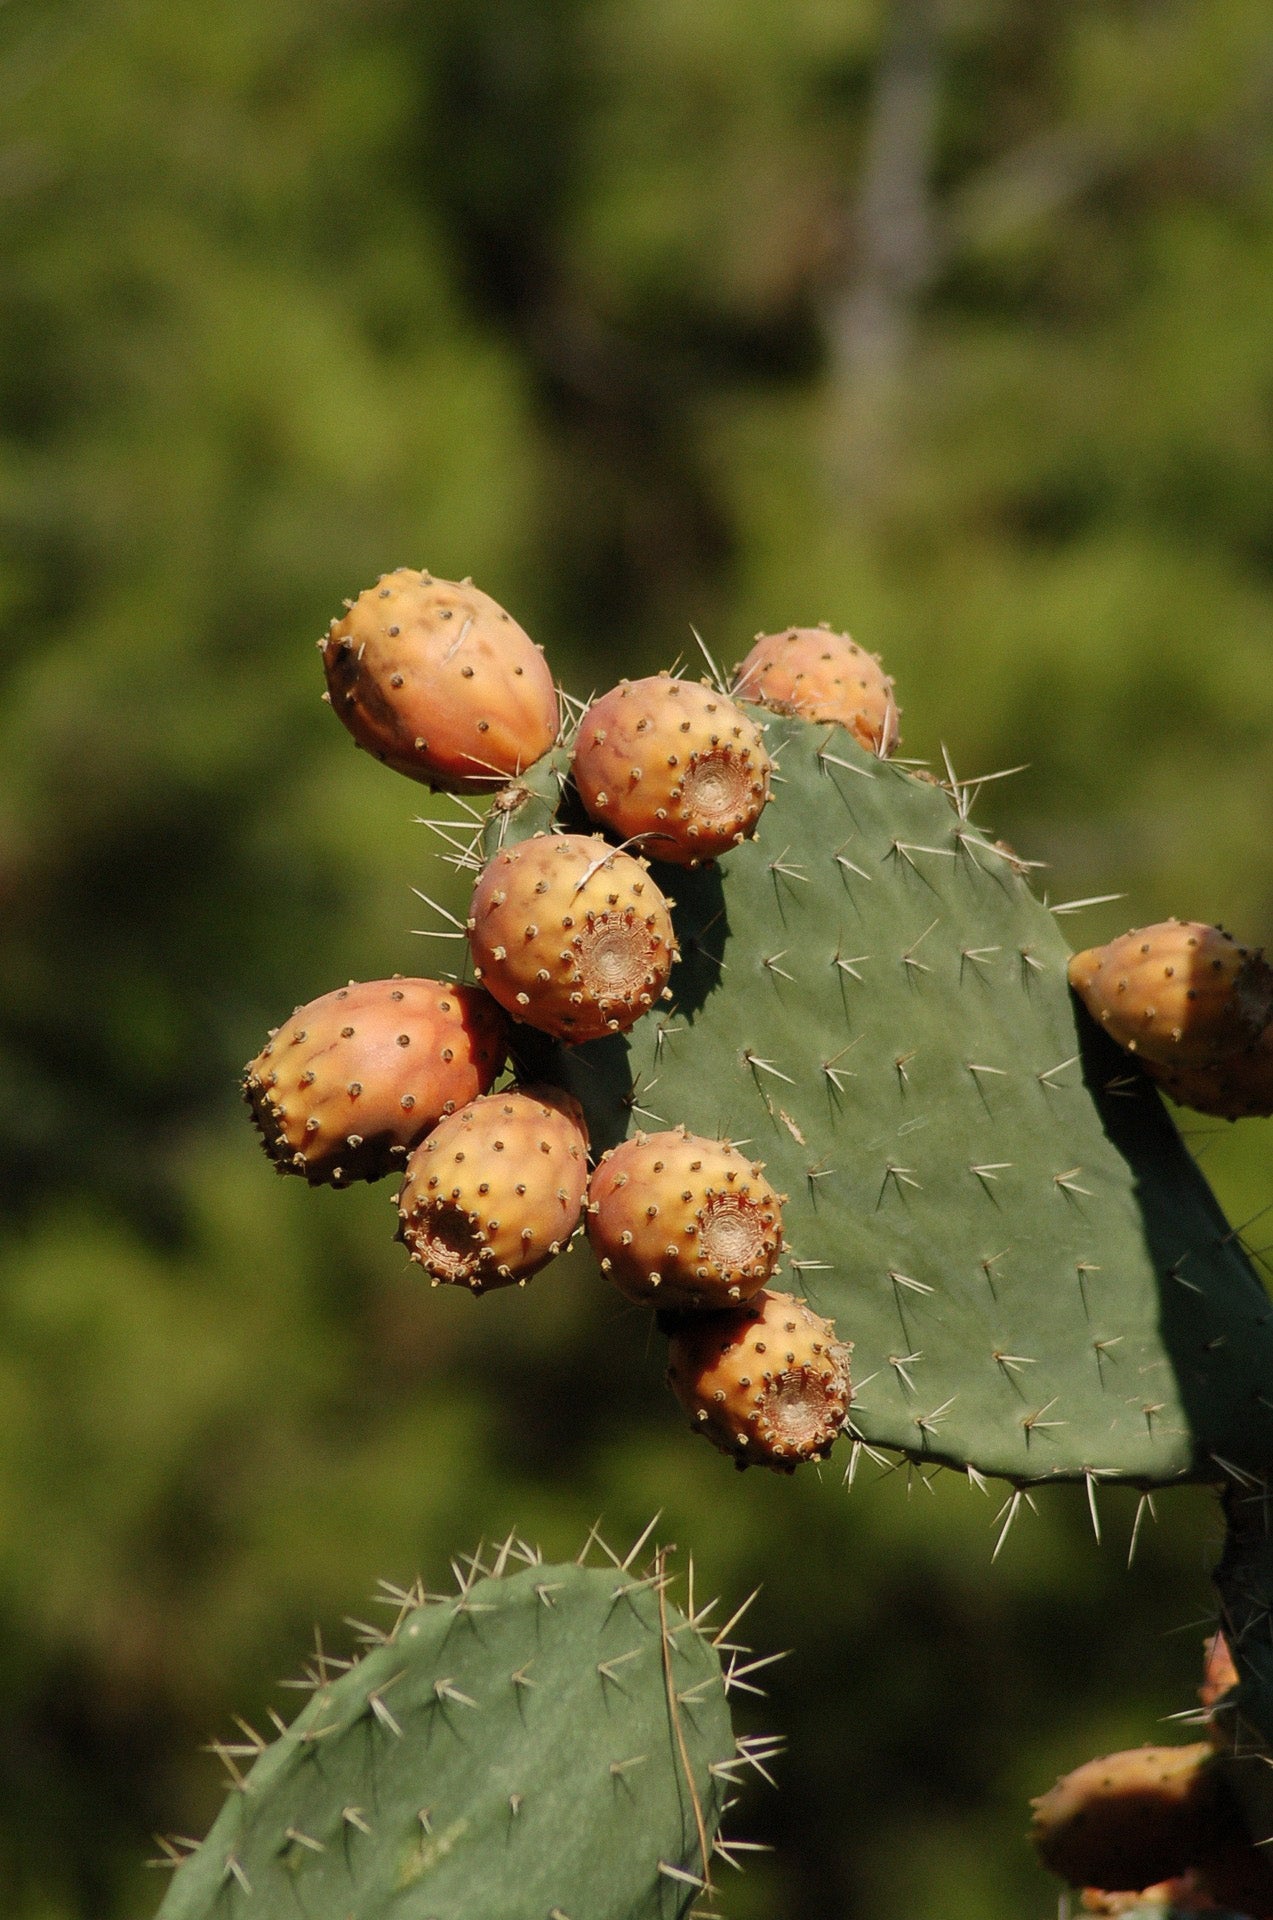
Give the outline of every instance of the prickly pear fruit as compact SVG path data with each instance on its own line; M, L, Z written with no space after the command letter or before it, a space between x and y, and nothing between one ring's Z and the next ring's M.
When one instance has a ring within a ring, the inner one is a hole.
M833 1325L792 1295L763 1290L742 1306L728 1311L687 1315L677 1321L671 1334L667 1379L695 1426L740 1467L759 1463L788 1474L802 1461L825 1456L842 1428L851 1398L849 1371L851 1344L838 1339Z
M508 1053L509 1024L499 1005L480 988L396 976L388 980L353 982L297 1009L246 1068L243 1090L266 1150L281 1171L299 1172L312 1184L378 1179L400 1165L407 1152L441 1117L490 1089Z
M587 815L625 841L636 840L651 857L689 867L711 859L751 836L769 796L770 765L758 726L730 700L711 687L680 680L665 673L632 683L625 680L592 704L580 721L573 754L574 779Z
M1201 1113L1230 1120L1273 1115L1273 1024L1268 1025L1252 1044L1229 1054L1213 1065L1189 1068L1159 1065L1142 1057L1144 1068L1176 1103Z
M1085 1888L1081 1901L1083 1912L1129 1916L1129 1920L1187 1920L1268 1920L1273 1912L1273 1873L1254 1845L1248 1842L1245 1847L1236 1847L1208 1867L1140 1891L1115 1894Z
M1139 1915L1139 1920L1148 1920L1149 1909L1157 1920L1183 1920L1183 1913L1199 1904L1193 1897L1192 1876L1185 1876L1140 1890L1119 1892L1087 1887L1081 1893L1080 1908L1083 1913L1107 1916Z
M331 706L359 744L399 772L445 790L482 790L500 786L543 755L553 743L559 726L557 695L542 651L494 600L467 582L455 584L409 568L399 568L362 593L321 643Z
M588 1138L579 1104L570 1095L548 1086L527 1086L477 1099L443 1120L411 1154L399 1200L400 1238L434 1280L468 1286L475 1294L527 1280L565 1246L578 1223L586 1187Z
M1145 1747L1092 1760L1059 1779L1051 1790L1033 1801L1032 1840L1043 1863L1073 1886L1135 1891L1176 1877L1246 1840L1239 1813L1209 1742L1183 1746Z
M752 649L735 671L731 690L735 696L813 720L838 723L854 734L863 746L883 757L893 753L899 743L898 717L893 680L884 671L877 657L857 646L848 635L838 635L825 626L810 628L792 627L780 633L758 636Z
M571 1043L627 1029L662 996L677 952L668 902L641 862L596 836L541 834L500 852L487 864L474 890L467 926L477 977L516 1018Z
M1207 1067L1254 1042L1273 1015L1273 973L1259 953L1239 944L1221 928L1173 919L1129 933L1105 945L1073 955L1068 967L1069 981L1091 1014L1119 1044L1147 1060L1174 1068Z
M774 1270L782 1243L780 1199L763 1175L763 1169L727 1143L676 1130L649 1135L641 1132L604 1155L589 1184L586 1229L601 1268L628 1298L672 1309L726 1308L742 1303L766 1285Z

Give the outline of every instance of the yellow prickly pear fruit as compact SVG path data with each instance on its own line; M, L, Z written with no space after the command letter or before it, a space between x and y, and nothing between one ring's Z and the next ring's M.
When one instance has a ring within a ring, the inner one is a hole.
M690 867L711 859L751 836L769 796L770 762L758 727L733 701L712 688L663 674L631 683L626 680L593 703L580 721L573 756L574 779L587 814L626 842L634 841L652 858Z
M1273 1024L1268 1025L1250 1046L1241 1047L1210 1066L1191 1067L1164 1066L1142 1058L1144 1068L1175 1102L1198 1112L1229 1120L1273 1115Z
M1225 930L1208 924L1173 920L1132 931L1106 945L1075 954L1069 963L1069 981L1091 1014L1119 1044L1146 1061L1174 1069L1206 1068L1252 1044L1273 1017L1273 973L1259 951L1238 944Z
M1246 1839L1238 1810L1219 1770L1212 1745L1203 1741L1185 1746L1148 1746L1091 1760L1058 1780L1054 1787L1034 1801L1031 1837L1042 1862L1072 1886L1122 1891L1141 1889L1176 1878Z
M399 1200L400 1238L434 1281L463 1285L478 1293L527 1280L568 1244L579 1219L586 1185L588 1137L580 1106L570 1095L548 1086L525 1086L478 1099L441 1122L411 1154Z
M486 866L475 887L466 928L478 978L515 1018L571 1043L629 1029L663 994L677 952L668 902L641 862L596 836L539 834L499 853Z
M851 1344L838 1339L833 1325L790 1294L762 1291L734 1310L683 1316L670 1338L667 1380L696 1427L741 1467L758 1463L789 1474L802 1461L825 1457L842 1428L851 1399L849 1364Z
M638 1134L603 1156L590 1181L586 1222L588 1237L601 1267L628 1298L670 1309L726 1308L745 1301L766 1285L774 1270L782 1244L781 1200L764 1177L763 1169L727 1143L676 1130L650 1135Z
M446 790L486 790L503 785L541 757L554 743L559 724L557 695L542 651L495 601L468 582L453 583L407 567L386 574L356 599L320 644L328 683L327 699L358 744L401 773Z
M810 628L791 627L780 633L760 636L735 672L731 690L735 696L813 720L837 723L853 733L863 746L885 758L899 745L899 711L894 696L894 683L877 658L854 643L848 635L835 634L827 625Z
M295 1010L245 1070L244 1093L266 1150L281 1171L297 1172L314 1185L376 1179L401 1166L408 1151L443 1115L485 1093L497 1077L508 1051L509 1024L499 1005L480 988L397 976L388 980L349 984Z

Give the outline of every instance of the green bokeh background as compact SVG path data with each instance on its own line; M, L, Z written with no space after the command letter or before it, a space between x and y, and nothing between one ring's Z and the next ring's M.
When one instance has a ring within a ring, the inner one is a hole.
M1080 943L1177 911L1273 939L1273 27L1260 0L221 0L5 0L0 11L0 1881L12 1920L145 1920L162 1894L149 1835L203 1830L222 1792L201 1742L264 1716L318 1621L331 1643L380 1575L445 1577L450 1554L516 1525L554 1554L573 1549L597 1514L621 1542L652 1514L729 1603L764 1582L751 1619L759 1648L793 1647L755 1721L789 1737L778 1793L749 1795L734 1828L774 1846L724 1896L729 1920L1043 1920L1056 1897L1022 1840L1026 1796L1090 1753L1154 1738L1192 1700L1219 1520L1204 1492L1163 1495L1126 1569L1136 1496L1104 1495L1099 1549L1081 1494L1041 1493L991 1564L999 1502L950 1475L740 1475L683 1430L647 1324L574 1256L514 1297L449 1298L406 1273L384 1190L313 1194L273 1178L236 1101L237 1068L290 1006L354 975L437 970L455 954L416 937L419 885L457 911L466 889L416 819L429 797L356 753L321 704L314 642L343 597L403 562L476 579L534 633L576 695L689 653L691 621L728 667L758 629L827 618L884 655L900 686L906 753L975 774L1030 763L987 794L980 815L1033 859L1052 900L1124 892L1069 924ZM1194 1123L1189 1136L1236 1221L1273 1200L1269 1123Z

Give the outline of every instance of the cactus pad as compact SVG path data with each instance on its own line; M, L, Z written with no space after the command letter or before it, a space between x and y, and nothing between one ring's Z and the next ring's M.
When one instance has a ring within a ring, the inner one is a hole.
M667 1597L661 1556L646 1579L618 1562L607 1568L529 1564L507 1573L508 1546L489 1577L475 1577L446 1599L407 1595L396 1628L349 1670L334 1677L325 1661L309 1674L314 1695L296 1720L243 1774L203 1845L180 1865L159 1920L380 1920L671 1920L685 1911L705 1884L724 1799L748 1748L734 1748L719 1650Z
M946 788L868 753L844 729L761 712L777 783L759 835L707 869L675 874L675 931L683 958L671 975L671 999L621 1034L573 1048L545 1046L535 1071L568 1087L584 1104L596 1153L636 1132L675 1125L742 1143L789 1198L784 1213L789 1282L855 1346L852 1430L868 1443L1022 1482L1089 1477L1153 1485L1261 1468L1273 1458L1273 1308L1148 1078L1098 1030L1067 988L1068 949L1056 917L1033 893L1015 855L968 821L967 788ZM542 832L571 802L559 800L565 755L545 760L488 826L490 847Z

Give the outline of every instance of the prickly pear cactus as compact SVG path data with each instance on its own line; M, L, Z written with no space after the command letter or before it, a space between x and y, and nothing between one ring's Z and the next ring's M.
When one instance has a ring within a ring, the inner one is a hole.
M731 741L755 726L744 780L755 807L730 817L717 845L676 837L696 764L674 681L641 681L545 746L558 710L545 699L533 756L500 696L502 673L430 680L431 724L488 737L498 722L509 736L500 760L457 772L450 761L389 761L431 784L477 791L509 775L484 819L462 798L472 845L454 819L436 824L453 864L473 867L467 974L513 1021L512 1070L520 1083L557 1087L578 1101L594 1161L639 1133L685 1133L745 1149L748 1175L784 1192L762 1299L780 1301L784 1336L811 1309L817 1365L755 1336L744 1353L746 1305L712 1315L697 1285L710 1275L701 1236L687 1255L691 1298L668 1302L662 1286L685 1237L702 1233L703 1196L650 1190L643 1213L660 1224L648 1249L638 1213L622 1220L612 1277L640 1252L652 1300L673 1339L673 1386L700 1428L745 1464L821 1457L843 1430L857 1447L1006 1478L1019 1489L1041 1481L1129 1482L1144 1488L1201 1479L1225 1486L1230 1537L1217 1581L1240 1679L1229 1771L1254 1843L1273 1837L1273 1552L1267 1498L1273 1468L1273 1305L1163 1106L1156 1081L1209 1112L1266 1115L1273 1103L1273 979L1260 956L1215 947L1211 929L1161 928L1083 958L1072 967L1061 916L1032 891L1026 862L971 821L978 783L938 779L887 757L898 743L893 681L847 637L805 628L763 637L741 665ZM716 1802L711 1742L691 1756L672 1704L698 1698L699 1678L630 1710L652 1716L632 1751L667 1750L670 1727L679 1762L634 1833L597 1788L596 1718L574 1708L563 1721L552 1792L574 1817L568 1859L585 1878L563 1890L559 1839L527 1840L526 1871L495 1866L500 1825L531 1835L512 1774L528 1710L460 1662L498 1643L506 1665L503 1615L479 1648L447 1629L437 1613L410 1617L439 1664L403 1662L401 1630L371 1674L327 1686L298 1728L262 1757L162 1917L184 1920L247 1887L303 1875L336 1904L306 1904L314 1919L375 1918L427 1858L424 1915L660 1915L704 1872ZM345 1885L376 1743L408 1702L423 1733L423 1763L447 1767L451 1826L423 1820L405 1742L382 1804L394 1810L355 1910ZM759 1443L757 1396L806 1394L820 1368L829 1422L766 1453ZM417 594L403 569L357 607L357 657L343 660L350 674L404 631L394 595ZM488 1703L500 1742L467 1774L480 1743L453 1748L445 1707ZM1255 1896L1242 1841L1240 1871L1214 1880L1212 1905L1272 1915L1263 1856ZM271 1797L272 1782L322 1780L298 1825ZM390 707L407 686L398 650L376 695ZM452 618L450 585L420 576L439 618ZM634 1586L629 1609L653 1628L648 1590ZM681 1628L658 1637L670 1674ZM606 1177L588 1189L599 1232ZM707 787L720 800L725 769L712 761ZM331 644L352 656L352 637L336 622ZM421 640L420 672L430 671L435 634ZM669 1178L670 1154L660 1143L651 1162ZM497 1750L496 1798L481 1784Z
M852 1429L864 1442L1018 1482L1082 1478L1155 1484L1261 1468L1273 1458L1273 1309L1150 1081L1098 1029L1068 989L1062 924L1030 889L1022 861L970 822L970 788L917 775L864 750L846 730L752 708L776 765L775 794L755 838L697 871L651 868L677 900L673 918L682 959L671 975L671 999L622 1033L570 1049L531 1037L537 1072L560 1080L584 1104L595 1153L636 1132L673 1126L744 1141L788 1199L783 1213L789 1282L854 1345ZM491 817L488 846L523 839L573 815L551 758L523 782L521 803Z
M348 1671L321 1655L307 1677L313 1695L294 1723L271 1744L226 1750L234 1789L207 1840L178 1867L159 1920L284 1920L302 1912L308 1920L423 1920L674 1920L709 1886L722 1808L742 1767L764 1764L764 1742L734 1742L725 1692L743 1662L738 1648L671 1604L662 1555L644 1578L626 1560L604 1567L545 1565L519 1543L508 1542L489 1570L466 1575L452 1595L401 1594L397 1624Z

